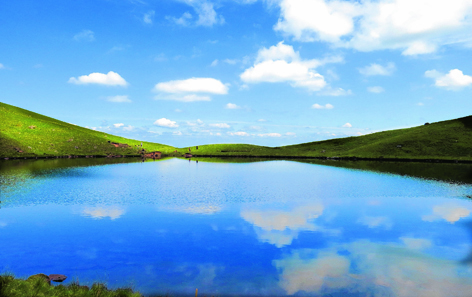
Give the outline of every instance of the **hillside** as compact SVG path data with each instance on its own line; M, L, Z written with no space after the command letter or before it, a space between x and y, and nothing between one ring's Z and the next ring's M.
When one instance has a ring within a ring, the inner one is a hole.
M362 136L341 138L280 147L269 147L245 144L215 144L195 146L178 149L162 144L147 142L143 142L143 148L147 151L160 151L165 154L170 154L176 150L181 154L190 151L194 156L249 157L319 157L323 158L344 157L371 158L420 159L434 159L472 161L472 116L457 119L433 123L411 128L380 132ZM0 128L0 157L36 157L73 155L77 156L96 155L104 156L111 155L135 155L139 153L141 141L124 138L80 127L0 102L0 116L2 120ZM126 144L125 147L115 147L112 143Z
M73 125L45 116L0 102L0 116L1 120L0 131L0 157L32 157L65 156L69 155L78 156L82 156L93 155L97 156L120 155L138 155L138 149L137 145L141 145L141 141L129 139ZM156 143L143 142L143 148L147 151L160 151L166 154L175 151L174 147ZM112 143L128 144L128 146L115 147Z
M260 157L271 156L314 157L343 157L376 158L429 159L460 160L472 160L472 116L434 123L411 128L380 132L362 136L341 138L273 148L250 145L236 144L219 144L199 146L197 151L195 147L191 148L193 153L199 156L211 155L216 156L256 156Z

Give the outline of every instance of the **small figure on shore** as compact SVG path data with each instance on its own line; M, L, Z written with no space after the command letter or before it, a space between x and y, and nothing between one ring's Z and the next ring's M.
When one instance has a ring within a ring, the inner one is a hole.
M198 150L198 146L196 146L196 150Z
M198 160L196 160L197 165L198 164Z
M189 147L188 149L190 153L191 149L191 148Z

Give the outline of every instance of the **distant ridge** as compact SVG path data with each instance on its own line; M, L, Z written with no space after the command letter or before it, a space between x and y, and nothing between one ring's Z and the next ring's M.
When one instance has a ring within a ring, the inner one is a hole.
M380 132L362 136L341 138L279 147L269 147L245 144L220 144L202 145L178 149L174 147L157 143L143 142L143 146L146 151L160 151L164 154L182 155L190 150L194 157L202 157L215 156L281 158L336 158L389 160L458 161L472 161L472 115L461 118L433 123L411 128ZM99 156L134 156L139 155L141 141L129 139L88 129L70 124L23 109L6 104L0 102L0 118L2 119L0 129L0 158L9 158L59 156L86 156L90 155ZM116 147L111 142L122 144Z

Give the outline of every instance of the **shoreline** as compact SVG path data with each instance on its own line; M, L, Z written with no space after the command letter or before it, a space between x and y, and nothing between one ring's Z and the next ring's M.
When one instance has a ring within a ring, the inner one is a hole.
M385 162L408 162L431 163L443 163L472 164L472 160L448 159L443 159L429 158L425 159L415 158L389 158L351 157L325 157L303 156L278 156L262 155L258 156L250 155L193 155L188 159L195 158L233 158L256 159L265 159L288 160L295 159L293 160L306 159L339 161L362 161ZM4 161L10 160L53 159L67 159L90 158L108 158L112 159L119 158L142 158L142 155L137 155L73 155L51 156L37 156L15 157L2 157ZM178 155L172 154L170 155L162 155L162 158L169 157L184 157L184 155ZM153 158L145 158L149 160Z

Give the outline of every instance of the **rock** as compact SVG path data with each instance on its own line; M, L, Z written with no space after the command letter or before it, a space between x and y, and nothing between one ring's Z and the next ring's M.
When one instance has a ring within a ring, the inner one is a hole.
M40 273L41 274L36 274L29 277L28 277L27 281L34 281L38 279L41 279L48 283L49 285L51 284L51 280L50 279L47 275Z
M62 282L66 279L68 278L64 275L60 274L51 274L50 276L49 274L49 279L55 282Z

